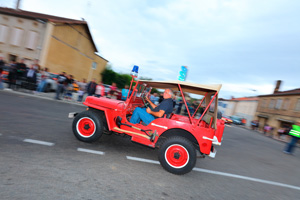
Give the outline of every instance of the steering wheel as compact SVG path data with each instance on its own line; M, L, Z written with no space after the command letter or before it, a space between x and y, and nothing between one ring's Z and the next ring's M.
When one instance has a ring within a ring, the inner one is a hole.
M150 94L146 92L144 92L141 96L142 101L143 101L145 107L148 108L149 107L152 111L153 108L150 103L146 100L146 97Z

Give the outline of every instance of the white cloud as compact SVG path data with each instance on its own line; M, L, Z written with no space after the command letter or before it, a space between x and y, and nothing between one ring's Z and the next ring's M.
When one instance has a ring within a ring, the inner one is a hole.
M47 0L23 0L22 9L79 19L83 17L87 20L96 44L101 55L110 61L115 71L129 73L133 65L140 65L140 75L162 80L177 78L180 66L185 65L189 66L188 81L207 84L224 83L220 94L239 96L255 94L249 89L257 89L257 94L270 93L276 80L284 80L283 89L291 89L299 87L298 79L300 58L300 37L299 14L300 2L296 1L274 0L267 0L263 1L255 0L166 0L162 1L158 0L145 1L135 0L92 0L86 1L74 0L71 5L69 1ZM0 5L9 4L8 1L0 0Z

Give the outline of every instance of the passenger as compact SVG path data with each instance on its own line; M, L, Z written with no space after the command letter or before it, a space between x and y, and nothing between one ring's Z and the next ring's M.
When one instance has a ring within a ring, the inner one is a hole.
M158 106L151 102L147 96L146 99L149 102L153 109L152 110L149 108L141 108L139 107L135 108L135 109L132 116L131 115L130 123L131 123L135 124L140 123L141 120L147 125L152 121L157 118L163 117L164 114L168 114L172 113L173 109L173 102L172 97L173 99L173 93L171 89L166 89L163 94L163 100Z

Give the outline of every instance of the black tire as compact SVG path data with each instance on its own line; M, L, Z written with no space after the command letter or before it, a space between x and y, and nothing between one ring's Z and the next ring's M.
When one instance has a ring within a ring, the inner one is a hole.
M77 139L84 142L92 142L96 141L102 136L103 132L103 121L102 115L93 111L88 110L78 114L74 119L73 122L72 126L73 132Z
M161 146L158 152L158 158L160 163L165 170L169 172L174 174L181 175L185 174L191 171L194 167L196 163L196 151L191 141L183 137L177 136L172 136L174 137L167 138L163 144Z

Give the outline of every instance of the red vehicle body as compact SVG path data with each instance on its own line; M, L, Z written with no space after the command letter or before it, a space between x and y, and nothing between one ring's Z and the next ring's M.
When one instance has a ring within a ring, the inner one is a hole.
M73 134L80 140L86 142L92 142L98 140L104 131L110 131L131 136L131 140L138 143L154 148L159 148L158 158L162 166L168 171L175 174L185 174L192 170L196 162L196 149L203 156L215 157L216 151L213 145L221 145L224 128L224 121L217 118L218 93L222 85L202 85L180 81L146 81L140 80L136 82L133 78L130 88L131 93L125 101L110 99L103 97L99 98L93 97L87 97L83 104L87 106L88 110L81 113L70 113L70 117L75 117L73 121ZM187 104L184 93L192 93L204 96L193 116L188 110L188 116L185 116L172 113L171 115L153 120L149 125L145 126L142 123L138 124L130 124L129 119L136 107L140 107L147 106L144 97L150 94L151 88L165 89L168 88L179 91L181 94L186 107ZM197 112L205 101L205 110L201 115Z

